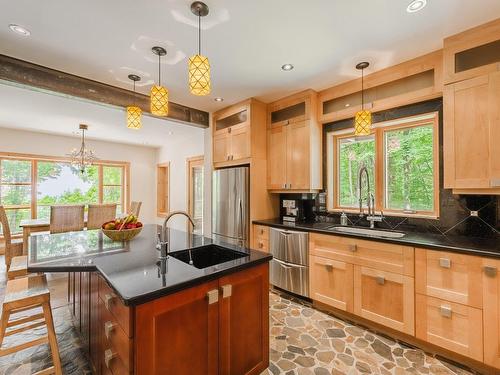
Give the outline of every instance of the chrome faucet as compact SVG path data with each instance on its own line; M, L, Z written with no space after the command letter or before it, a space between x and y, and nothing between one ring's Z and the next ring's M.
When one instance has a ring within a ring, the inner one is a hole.
M362 186L363 188L363 174L366 178L367 191L366 200L368 208L368 214L367 219L370 223L370 228L372 229L375 227L374 222L381 222L383 218L382 214L379 216L375 215L375 201L373 193L370 190L370 181L368 172L367 167L363 166L359 169L358 180L359 206L359 216L362 217L364 216L363 207Z
M156 246L157 250L160 250L160 259L163 259L167 257L169 252L169 241L167 228L167 224L170 219L171 218L176 215L183 215L187 217L191 223L193 228L195 227L195 223L191 217L187 212L183 211L173 211L168 214L163 223L161 232L158 235L158 241Z

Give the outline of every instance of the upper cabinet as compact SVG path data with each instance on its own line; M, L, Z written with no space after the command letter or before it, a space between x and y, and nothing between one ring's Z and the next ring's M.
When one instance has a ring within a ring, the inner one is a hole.
M316 191L322 189L321 152L322 148L321 135L321 126L318 122L316 114L317 93L311 90L307 90L275 102L268 105L267 126L267 151L268 155L267 164L267 188L274 192Z
M445 40L444 61L446 86L443 91L444 105L444 127L443 131L444 163L444 187L454 189L455 193L465 194L469 193L500 194L500 151L494 142L500 138L500 19L449 38Z
M367 75L364 80L364 96L365 108L376 112L431 99L441 97L443 84L442 51L440 50L435 52L383 69ZM361 77L324 90L319 93L318 115L320 123L326 123L354 117L356 112L361 110Z
M213 162L215 167L248 163L251 157L265 158L265 136L264 136L266 108L264 104L254 99L250 99L217 112L213 116Z

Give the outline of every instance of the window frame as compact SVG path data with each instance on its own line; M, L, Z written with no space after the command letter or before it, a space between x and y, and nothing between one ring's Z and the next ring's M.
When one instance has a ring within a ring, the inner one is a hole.
M375 168L374 172L375 180L372 184L375 188L375 212L389 216L396 216L437 219L439 218L440 177L439 170L440 163L439 158L439 112L431 112L429 113L396 119L373 124L371 135L373 135L375 140ZM385 182L386 165L385 134L391 131L422 126L432 125L433 131L433 160L434 202L433 209L429 211L420 210L410 213L403 210L393 209L387 208L386 195L386 180ZM353 128L330 132L326 134L327 152L327 210L330 212L337 212L358 213L359 209L351 207L344 207L339 204L340 194L338 193L339 179L339 139L354 137Z
M61 157L5 152L0 152L0 160L6 160L31 161L31 182L23 185L31 186L31 200L30 204L21 206L7 205L4 206L6 210L17 209L31 209L31 219L37 219L37 204L38 162L71 163L71 158L67 157ZM98 160L92 164L97 166L99 175L98 188L98 202L100 205L103 201L103 166L122 167L122 193L121 202L124 214L129 210L130 198L130 162L120 161ZM0 186L7 185L13 185L10 183L2 183L1 178L1 162L0 164ZM18 236L22 233L13 231L13 236ZM1 234L0 238L4 238Z

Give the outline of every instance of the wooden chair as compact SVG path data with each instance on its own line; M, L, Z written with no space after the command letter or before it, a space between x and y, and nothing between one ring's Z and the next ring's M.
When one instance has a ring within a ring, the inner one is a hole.
M37 276L27 277L14 280L9 280L7 284L0 323L0 357L14 353L32 347L48 343L52 354L53 366L36 373L39 374L49 374L54 373L58 375L62 373L61 363L50 303L50 295L45 275L39 275ZM46 326L47 330L47 334L27 342L15 344L8 347L4 347L3 342L5 337L36 328L42 326ZM40 314L36 310L32 315L20 317L16 319L10 320L12 314L29 311L39 307L43 310Z
M11 264L9 269L7 273L8 279L8 280L12 280L16 278L21 277L28 276L27 265L27 256L25 255L23 256L17 256L12 258Z
M50 233L59 233L73 231L79 231L83 230L84 226L84 205L56 205L49 207L51 208L50 215Z
M11 237L11 233L5 208L0 205L0 224L2 225L5 244L5 263L8 270L9 268L13 257L23 255L23 243L22 239L14 239Z
M131 203L130 210L130 214L132 214L138 217L139 215L142 203L143 202L133 201Z
M100 229L103 223L116 219L116 212L117 204L89 204L88 208L87 229Z

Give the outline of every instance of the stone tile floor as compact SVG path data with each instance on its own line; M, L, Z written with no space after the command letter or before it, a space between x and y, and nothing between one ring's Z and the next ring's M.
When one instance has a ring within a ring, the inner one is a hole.
M264 374L308 375L373 374L443 374L466 375L470 372L428 355L422 351L395 341L312 308L308 303L285 295L270 293L270 355L271 363L269 369Z

